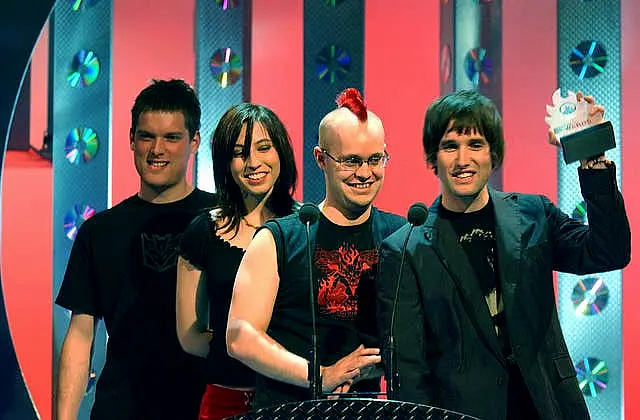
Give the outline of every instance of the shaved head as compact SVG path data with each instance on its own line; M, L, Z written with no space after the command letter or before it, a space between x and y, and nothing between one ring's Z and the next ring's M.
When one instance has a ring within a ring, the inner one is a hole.
M337 141L344 140L345 134L352 138L364 135L373 134L377 137L384 138L384 129L380 118L373 112L367 110L367 121L361 121L352 111L345 107L341 107L330 112L323 118L319 125L319 146L324 149L329 149L336 145Z
M336 102L338 108L325 115L318 127L318 146L314 147L313 153L317 164L324 173L326 193L322 206L322 213L335 223L342 224L361 223L369 217L372 204L383 183L387 158L384 129L380 118L374 113L368 110L359 91L354 88L347 88L338 95Z

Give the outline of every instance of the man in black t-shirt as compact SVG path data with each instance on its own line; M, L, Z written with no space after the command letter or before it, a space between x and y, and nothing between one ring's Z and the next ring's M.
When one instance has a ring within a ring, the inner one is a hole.
M140 189L138 193L110 209L95 215L81 226L74 243L56 303L72 311L70 323L61 351L54 409L58 420L75 419L86 388L95 323L100 318L104 319L108 335L106 362L96 386L96 394L91 416L94 420L109 419L196 419L204 384L198 359L182 352L177 339L175 324L175 302L177 247L181 233L198 213L215 204L213 195L196 189L187 183L186 176L189 160L199 147L200 105L193 89L181 80L156 81L139 94L133 106L130 144L136 169L140 177Z
M317 293L318 317L322 326L319 331L320 350L319 359L326 365L330 365L362 344L366 348L379 348L376 337L375 288L375 276L377 271L379 239L375 241L371 217L359 225L339 225L321 213L315 239L314 266L317 283ZM351 391L379 391L379 378L374 375L369 379L360 378L359 382L351 387Z
M429 106L425 118L423 140L426 160L439 179L442 192L430 209L426 223L416 228L407 243L408 226L399 230L384 241L380 253L378 302L380 338L388 337L396 293L398 298L395 310L395 338L398 359L399 399L444 408L487 420L589 419L589 415L559 323L553 284L553 270L579 274L601 272L623 268L630 260L630 231L622 197L616 183L615 164L601 155L582 161L578 169L581 191L587 204L589 227L569 217L542 195L497 192L487 185L491 174L502 163L504 152L502 120L494 104L476 91L461 91L441 97ZM594 100L579 93L578 100L587 102L593 115L605 112ZM556 144L557 140L550 132L550 142ZM403 257L403 273L397 273Z
M346 392L359 381L371 379L374 383L363 389L378 390L379 376L374 367L381 360L375 335L374 280L378 258L377 247L383 238L405 223L403 218L376 209L371 205L382 185L388 156L385 147L384 131L380 119L366 108L358 91L349 88L338 97L339 108L326 115L319 126L319 144L314 150L314 158L325 174L326 196L320 206L321 214L319 223L313 225L311 234L315 291L317 295L318 359L321 365L323 392ZM255 407L259 408L285 402L309 399L308 360L311 345L310 288L306 255L305 227L295 214L268 222L256 235L247 250L237 274L227 328L227 347L230 354L258 372Z

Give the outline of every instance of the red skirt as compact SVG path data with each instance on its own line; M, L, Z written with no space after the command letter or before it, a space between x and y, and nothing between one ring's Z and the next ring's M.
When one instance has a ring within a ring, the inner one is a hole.
M199 416L199 420L219 420L248 412L252 409L255 391L249 390L244 391L224 387L212 384L207 384L206 389L201 402Z

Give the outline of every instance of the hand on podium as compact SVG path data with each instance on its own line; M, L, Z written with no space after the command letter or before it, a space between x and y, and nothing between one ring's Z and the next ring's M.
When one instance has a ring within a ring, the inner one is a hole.
M340 394L344 394L348 393L351 387L355 382L353 380L349 380L344 383L340 385L332 391L330 395L326 396L329 400L338 399L340 396Z
M365 379L370 376L373 371L377 370L375 365L381 362L380 351L378 348L365 348L362 344L353 351L353 352L337 361L335 364L327 367L321 367L322 387L323 392L347 392L351 385L361 379Z

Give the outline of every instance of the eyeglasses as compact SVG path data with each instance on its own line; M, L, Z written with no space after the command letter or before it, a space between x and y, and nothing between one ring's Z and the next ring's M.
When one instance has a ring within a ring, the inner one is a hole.
M344 170L354 171L358 170L365 162L372 169L384 168L388 162L390 158L386 151L381 154L375 154L371 156L366 160L364 160L358 156L351 156L347 158L342 159L338 159L332 156L326 149L322 149L323 153L325 154L339 165L340 168Z

